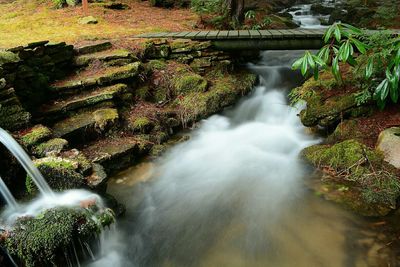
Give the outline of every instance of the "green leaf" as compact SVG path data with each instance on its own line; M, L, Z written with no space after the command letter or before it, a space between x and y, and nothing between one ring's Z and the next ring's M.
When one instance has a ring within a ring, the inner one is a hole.
M311 54L308 52L307 53L307 59L308 63L312 69L314 69L316 64L315 63L313 59Z
M398 93L398 88L397 88L390 86L390 94L391 100L395 103L397 103L399 94Z
M333 25L329 27L327 31L325 33L323 37L324 38L324 42L327 43L328 43L331 38L333 31L335 30L336 24L333 24Z
M325 64L327 64L329 59L330 50L330 46L328 45L324 46L317 54L317 57L321 58Z
M366 68L365 73L366 78L369 79L371 76L373 72L374 62L373 56L372 58L371 56L368 60Z
M302 63L304 59L304 57L302 57L298 59L292 64L292 69L295 70L299 69L302 64Z
M366 45L358 40L353 38L351 38L352 43L357 47L357 49L361 54L365 54L366 52Z
M312 57L317 64L321 66L325 66L326 65L324 61L324 60L317 56L313 55L312 56Z
M339 68L338 59L339 61L338 57L335 57L332 62L332 71L334 75L337 80L340 80L340 75Z
M343 23L340 24L345 27L345 28L349 30L353 33L359 35L360 35L364 32L362 30L349 24Z
M307 72L308 68L308 63L307 58L303 58L305 59L302 61L301 69L301 73L304 77Z
M334 35L337 42L339 42L341 39L341 31L339 27L340 26L336 26L334 31Z
M374 99L384 101L386 98L388 94L389 90L389 84L387 79L384 79L378 86L375 91L374 98Z
M352 66L353 66L353 67L357 65L357 63L353 56L350 55L347 62Z

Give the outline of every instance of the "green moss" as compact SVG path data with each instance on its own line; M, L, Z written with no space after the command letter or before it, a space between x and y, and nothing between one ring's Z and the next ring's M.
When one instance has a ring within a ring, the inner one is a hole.
M380 164L383 160L380 154L368 148L364 145L355 140L347 140L343 142L338 143L332 146L324 145L315 145L304 149L302 153L308 161L317 166L323 166L330 167L337 170L350 170L358 168L361 166L368 166L367 163L376 164Z
M129 124L129 127L133 132L148 133L154 126L153 122L148 118L146 117L136 117L138 118L134 118Z
M119 118L118 110L110 108L108 109L104 109L96 110L93 114L95 122L95 127L100 130L103 131L110 126L115 124L116 120L117 122Z
M139 99L143 100L147 100L150 96L151 95L149 86L148 85L144 85L135 90L135 97L136 95Z
M51 137L52 133L50 129L42 125L37 125L26 131L20 135L19 139L22 144L27 147L30 147L39 143Z
M176 78L174 83L177 94L186 94L192 92L205 92L207 89L208 84L206 79L197 74L190 74L188 75L184 75L177 78Z
M4 64L10 63L14 63L19 61L20 60L18 56L18 55L8 51L1 51L0 49L0 66Z
M250 91L252 88L256 79L255 75L244 72L245 73L238 73L235 75L231 75L215 80L207 92L192 92L176 100L173 104L175 106L179 109L180 113L179 115L183 126L185 126L189 123L204 118L221 110L225 107L234 104L237 99Z
M303 150L302 153L306 160L323 170L330 170L329 174L336 173L333 179L334 183L350 182L352 185L349 190L355 194L359 194L361 203L358 207L361 211L363 205L375 204L379 206L385 207L387 212L396 206L396 200L400 193L400 182L395 173L394 169L383 162L383 156L376 151L368 148L356 140L348 140L332 145L314 145Z
M40 157L44 157L45 156L49 153L51 152L55 153L59 153L68 145L68 141L64 139L60 138L55 138L43 143L42 143L37 146L33 148L33 153L38 156Z
M147 67L151 70L165 70L167 67L167 63L165 61L161 60L151 60L147 63Z
M65 264L65 253L69 254L68 249L74 244L78 244L78 241L87 242L99 234L104 226L113 222L114 218L113 213L108 210L96 212L88 209L60 208L56 208L47 210L40 214L36 218L28 217L24 217L18 220L3 243L9 253L23 262L24 266L61 266ZM68 256L73 257L73 255Z
M58 158L49 157L38 160L34 162L37 167L44 177L51 188L58 191L62 191L68 189L81 188L85 186L85 179L80 173L76 172L77 166L76 162L69 160ZM38 190L31 177L28 175L26 179L26 187L28 194L32 195L36 194Z

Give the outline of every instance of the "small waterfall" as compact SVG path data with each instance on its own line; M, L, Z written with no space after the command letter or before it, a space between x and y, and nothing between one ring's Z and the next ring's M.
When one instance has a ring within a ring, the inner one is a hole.
M19 206L16 200L6 185L1 177L0 178L0 192L9 207L14 210L18 210Z
M54 194L51 189L47 183L42 175L33 163L31 159L25 151L15 140L8 132L1 128L0 129L0 142L13 154L23 167L30 176L38 188L40 192L44 195L50 196Z

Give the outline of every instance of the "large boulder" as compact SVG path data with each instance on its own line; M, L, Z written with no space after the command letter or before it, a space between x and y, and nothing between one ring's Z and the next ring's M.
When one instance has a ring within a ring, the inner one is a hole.
M392 165L397 168L400 168L400 127L393 127L383 130L379 135L376 147L377 149L378 150L382 152L384 156L384 160L391 164Z

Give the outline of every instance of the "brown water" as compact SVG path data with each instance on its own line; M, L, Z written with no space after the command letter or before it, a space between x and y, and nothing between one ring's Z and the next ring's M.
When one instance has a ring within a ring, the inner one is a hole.
M255 230L256 235L249 235L247 222L243 222L239 216L231 218L218 232L206 240L207 249L200 254L189 256L197 259L195 266L202 267L290 267L294 266L303 267L322 266L326 267L353 266L358 267L371 266L399 266L385 243L386 237L381 231L375 220L369 220L356 216L337 205L322 199L307 191L296 205L281 213L279 220L266 221ZM119 200L127 206L127 218L123 219L128 221L135 213L145 194L144 189L154 173L154 164L150 162L143 162L116 175L109 183L109 192L117 196ZM187 267L172 259L162 259L159 266L172 267ZM196 247L195 240L187 240L180 249L184 251L191 246Z

